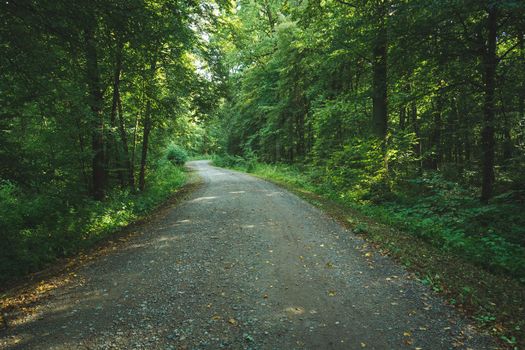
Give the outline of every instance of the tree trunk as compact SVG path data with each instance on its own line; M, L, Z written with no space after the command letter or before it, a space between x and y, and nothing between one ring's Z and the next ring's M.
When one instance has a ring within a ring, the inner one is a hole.
M422 151L422 147L420 131L419 122L417 116L417 106L416 101L412 101L411 104L411 119L415 136L417 140L417 144L414 145L414 152L418 161L418 173L422 173L422 161L421 157Z
M96 19L93 17L87 25L84 32L86 65L86 75L89 91L89 102L92 113L92 149L93 153L92 162L92 197L97 200L103 200L105 193L104 145L104 121L102 113L103 103L103 95L101 89L100 78L98 66L98 61L95 43L95 29Z
M497 9L494 3L487 10L488 14L487 25L487 46L482 59L484 76L484 96L483 119L481 138L482 152L482 178L481 201L485 203L493 196L493 188L495 180L494 169L495 141L494 137L495 101L496 68L497 66L496 46L497 26Z
M143 134L140 171L139 180L139 190L144 192L145 188L145 181L147 162L147 158L149 141L149 137L152 126L152 122L151 109L152 109L150 95L149 93L146 93L147 102L146 105L146 109L143 122ZM151 74L148 91L149 89L150 91L154 83L156 68L156 61L154 58L151 65Z
M111 165L110 161L113 156L115 164L119 168L117 172L122 186L124 183L124 175L121 169L123 167L117 144L116 136L114 130L116 127L116 119L118 111L120 78L122 66L122 49L123 45L119 41L116 43L115 54L115 63L113 79L113 84L112 103L110 115L110 130L108 133L108 139L106 151L106 177L110 172Z
M436 97L436 104L435 108L433 112L433 128L431 137L430 142L430 147L432 150L432 152L429 163L429 168L433 170L438 170L440 165L442 156L441 141L442 121L443 99L441 95L441 90Z
M518 113L519 117L519 123L525 123L525 76L522 75L521 83L519 89ZM524 38L525 34L523 28L519 33L520 60L521 62L521 71L524 72L525 70L525 47L524 43L525 39Z
M376 136L382 140L386 140L388 122L387 99L387 30L383 19L382 17L374 45L373 52L373 75L372 98L373 102L372 121L373 131Z
M399 114L399 126L400 130L404 130L405 129L406 119L406 108L404 105L400 107Z
M127 178L127 183L132 191L135 189L135 185L133 167L131 163L130 158L127 134L125 126L125 121L123 113L122 102L120 92L120 77L122 70L123 43L119 39L116 49L116 61L114 81L114 90L112 112L116 110L118 117L118 126L121 142L123 157L120 162L120 167L126 170L119 170L120 176L123 178Z
M148 100L145 114L143 124L143 138L141 156L141 160L139 180L139 190L144 192L145 188L145 182L147 159L148 147L149 141L149 137L151 129L151 102Z
M135 180L134 173L133 164L130 158L127 134L125 127L125 120L124 120L122 104L121 99L120 93L119 91L118 100L118 107L119 125L119 129L124 157L124 165L128 173L127 177L129 186L132 191L135 190Z

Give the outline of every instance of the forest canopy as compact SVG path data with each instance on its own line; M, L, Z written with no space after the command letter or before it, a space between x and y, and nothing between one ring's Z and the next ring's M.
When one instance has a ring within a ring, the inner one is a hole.
M220 43L228 76L226 96L218 111L224 136L222 147L227 155L218 163L254 170L256 161L280 165L281 177L295 177L307 182L321 193L369 210L379 210L389 223L396 222L398 226L494 271L503 271L522 278L525 264L525 220L523 214L525 199L525 42L525 3L521 1L442 0L438 1L353 0L299 1L264 0L260 1L239 1L213 38Z

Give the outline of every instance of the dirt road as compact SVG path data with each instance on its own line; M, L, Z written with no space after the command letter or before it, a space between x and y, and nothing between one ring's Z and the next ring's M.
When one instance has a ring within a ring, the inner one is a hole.
M186 201L140 228L142 233L114 252L80 268L75 279L64 287L54 290L33 315L9 319L9 327L0 334L0 349L331 349L494 349L491 338L479 334L450 307L388 258L377 254L360 239L318 210L297 197L274 185L250 176L210 166L205 160L189 163L204 179L204 185Z

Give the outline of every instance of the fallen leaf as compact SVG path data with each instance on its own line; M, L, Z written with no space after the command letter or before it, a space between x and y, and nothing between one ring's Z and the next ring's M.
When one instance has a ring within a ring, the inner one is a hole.
M329 290L328 293L328 295L334 297L332 296L336 296L336 291L334 290Z
M238 322L234 318L230 318L228 321L229 324L230 322L230 324L235 326L235 324L236 326Z

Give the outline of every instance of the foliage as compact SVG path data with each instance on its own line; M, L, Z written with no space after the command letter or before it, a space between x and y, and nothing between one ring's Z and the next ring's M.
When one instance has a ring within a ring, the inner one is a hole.
M224 62L229 68L227 98L219 107L224 135L223 156L215 160L217 164L248 169L248 158L270 164L249 164L250 171L308 186L403 229L451 254L461 256L480 267L520 279L524 278L525 231L523 185L523 124L525 120L525 63L524 5L515 1L467 2L384 1L380 2L340 1L308 2L291 8L286 1L245 2L235 11L223 17L231 25L213 34L222 43Z
M184 165L188 158L188 155L185 149L173 143L171 143L168 147L166 151L166 159L173 163L175 165Z
M0 247L0 282L40 269L56 259L70 255L89 246L125 226L144 216L178 190L185 181L186 176L182 169L174 166L169 161L161 160L155 164L153 171L149 177L149 186L145 192L132 193L127 189L116 189L109 194L106 201L101 202L86 198L70 199L66 201L51 190L36 196L23 194L12 184L4 182L0 188L0 207L3 211L0 221L4 228L0 238L3 243Z
M90 1L81 2L59 0L48 2L29 1L0 3L0 45L2 52L0 59L0 200L1 281L37 269L58 257L67 256L112 230L134 220L180 185L182 171L171 164L183 164L187 150L193 154L213 151L217 143L208 127L216 122L216 108L223 93L221 72L217 44L207 40L217 17L230 6L227 2L179 2L170 0Z

